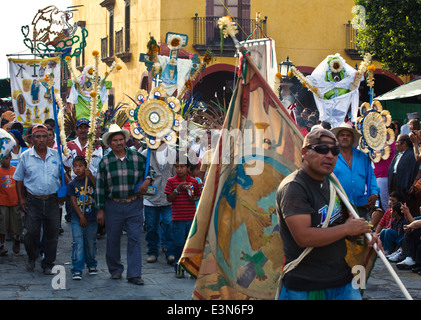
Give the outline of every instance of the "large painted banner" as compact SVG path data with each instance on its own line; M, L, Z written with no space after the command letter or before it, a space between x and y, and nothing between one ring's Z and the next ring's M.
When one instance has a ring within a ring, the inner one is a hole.
M16 121L21 122L25 128L29 127L35 124L43 123L47 118L54 118L52 106L53 100L53 94L50 81L54 76L54 87L56 94L60 89L60 57L37 59L9 59L9 67L12 101L16 117Z
M197 279L192 295L192 299L220 300L267 299L275 299L280 274L284 263L283 245L276 210L276 193L281 180L301 166L301 149L303 138L295 123L247 54L242 66L243 80L238 84L232 100L218 144L213 155L203 192L198 206L196 215L179 264ZM347 262L351 265L362 265L370 270L376 255L365 246L349 243Z
M272 89L247 55L247 63L243 65L244 79L236 88L218 145L214 154L204 189L202 194L213 195L200 199L194 223L184 249L181 264L198 279L193 294L193 299L273 299L277 288L277 284L283 264L283 252L276 210L276 192L280 182L301 165L301 148L303 137Z

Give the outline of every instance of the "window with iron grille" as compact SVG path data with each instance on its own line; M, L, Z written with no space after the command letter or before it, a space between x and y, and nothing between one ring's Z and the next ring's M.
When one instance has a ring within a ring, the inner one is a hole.
M108 35L107 37L101 38L101 59L106 59L108 56Z
M130 62L132 54L130 51L130 0L125 0L125 15L124 26L119 30L115 32L115 55L119 58L124 62Z
M114 54L115 53L114 48L114 12L115 0L105 0L100 3L100 6L105 7L108 11L109 18L108 19L108 35L104 38L101 39L101 58L103 62L110 66L115 61Z
M121 29L115 32L115 50L116 54L122 53L124 52L123 43L123 28L121 28Z
M361 60L363 59L358 50L357 35L357 31L353 26L350 20L345 26L346 37L345 48L345 52L354 60Z
M124 47L126 52L130 52L130 0L125 0L125 32L124 36L125 40L125 47Z

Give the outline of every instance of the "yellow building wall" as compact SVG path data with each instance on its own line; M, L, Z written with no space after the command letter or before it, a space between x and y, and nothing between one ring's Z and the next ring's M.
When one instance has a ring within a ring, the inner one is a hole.
M160 1L148 0L131 0L130 27L130 51L132 54L131 60L126 63L117 57L115 57L115 61L121 65L122 69L111 74L108 78L112 83L113 90L115 97L115 106L120 102L132 102L126 95L134 97L135 93L140 87L142 75L146 70L145 64L139 62L139 54L147 51L146 45L149 40L149 34L154 36L159 42L161 29L160 19L161 19ZM82 20L87 22L85 27L88 31L85 64L86 65L95 63L91 55L93 50L101 51L101 39L109 34L109 13L106 8L100 6L101 1L73 0L73 5L82 5L74 15L74 21ZM114 32L124 28L125 14L125 5L123 0L116 0L114 8ZM100 75L104 75L105 72L111 70L106 64L100 61ZM103 109L107 107L106 103Z
M278 63L284 61L288 55L290 59L296 66L308 66L315 67L329 55L339 53L352 67L359 61L353 61L344 51L346 44L345 37L346 33L345 26L353 17L352 8L355 5L353 0L278 0L274 1L260 0L252 0L251 5L251 10L252 16L257 11L261 11L261 17L268 17L267 27L268 25L267 35L275 40Z
M261 12L261 18L267 17L267 36L273 38L276 44L277 63L283 62L288 55L291 61L297 66L316 67L326 56L338 53L353 67L361 61L353 60L345 53L346 42L345 38L346 34L345 26L353 17L352 8L354 4L354 0L251 0L251 19L255 18L257 10ZM150 34L158 41L164 42L167 32L183 33L189 35L189 43L185 49L190 52L197 53L193 46L193 18L197 12L199 17L206 17L206 0L130 0L131 12L130 50L132 54L130 62L124 63L119 58L115 59L124 68L109 77L112 82L115 96L115 103L131 101L124 95L133 96L140 85L142 77L146 70L145 65L139 61L139 54L147 51L146 45ZM85 0L73 0L73 5L84 4L74 14L74 21L85 20L88 33L85 64L91 64L93 60L91 54L92 50L101 50L100 39L109 33L109 14L107 9L100 6L101 1ZM114 10L114 32L124 26L124 0L116 0ZM235 57L216 57L215 63L226 63L234 65L238 62ZM101 62L100 73L104 74L109 68L106 64ZM380 64L376 62L376 67L381 68Z

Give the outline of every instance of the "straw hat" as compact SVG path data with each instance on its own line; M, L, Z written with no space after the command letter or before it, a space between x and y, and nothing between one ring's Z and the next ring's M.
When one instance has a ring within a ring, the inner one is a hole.
M330 130L336 137L337 138L338 138L338 134L343 130L347 130L351 132L352 132L354 138L352 147L356 148L358 146L361 135L353 126L347 123L342 123L341 125Z
M102 138L103 140L104 145L107 147L109 147L108 142L109 138L114 134L117 133L121 133L124 135L126 143L130 137L130 133L129 131L125 129L121 129L117 124L111 124L108 132L104 133Z

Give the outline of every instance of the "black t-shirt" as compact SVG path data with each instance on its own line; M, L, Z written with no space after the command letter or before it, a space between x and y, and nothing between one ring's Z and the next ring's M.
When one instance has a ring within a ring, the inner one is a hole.
M326 218L329 203L330 191L329 182L327 178L323 181L318 181L313 179L301 169L299 169L284 179L278 189L277 194L277 212L279 217L284 254L286 259L285 264L296 259L305 250L297 245L292 236L285 222L286 217L297 214L311 214L311 227L321 227ZM297 267L285 275L283 284L290 290L301 291L309 291L340 287L345 285L352 281L352 274L350 269L345 260L347 250L344 238L327 246L315 248L301 261ZM342 204L338 197L336 197L335 205L329 223L328 228L343 223L343 213Z

